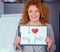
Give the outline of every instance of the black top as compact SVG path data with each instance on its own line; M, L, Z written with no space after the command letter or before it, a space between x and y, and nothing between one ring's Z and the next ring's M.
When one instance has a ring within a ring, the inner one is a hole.
M20 28L20 26L18 26L18 36L21 37Z

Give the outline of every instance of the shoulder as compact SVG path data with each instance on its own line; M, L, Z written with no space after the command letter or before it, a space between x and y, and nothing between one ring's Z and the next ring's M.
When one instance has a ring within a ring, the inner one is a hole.
M47 24L47 30L49 35L53 34L51 35L53 35L54 33L53 29L52 24Z
M48 27L52 27L52 24L47 23L46 26Z
M52 29L52 24L47 24L49 23L46 24L47 28L52 30L53 28Z
M24 26L29 25L29 22L25 24L20 24L17 26Z

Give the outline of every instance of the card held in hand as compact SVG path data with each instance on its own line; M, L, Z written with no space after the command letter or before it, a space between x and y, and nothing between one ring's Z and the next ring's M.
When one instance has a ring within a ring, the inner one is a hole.
M45 40L47 36L47 26L20 26L21 39L21 40L20 44L23 45L46 45L47 43L46 44Z

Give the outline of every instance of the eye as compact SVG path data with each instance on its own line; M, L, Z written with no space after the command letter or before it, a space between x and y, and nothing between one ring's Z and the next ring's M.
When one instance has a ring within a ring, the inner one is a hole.
M39 10L37 10L34 12L39 12Z
M32 13L32 10L31 10L28 12Z

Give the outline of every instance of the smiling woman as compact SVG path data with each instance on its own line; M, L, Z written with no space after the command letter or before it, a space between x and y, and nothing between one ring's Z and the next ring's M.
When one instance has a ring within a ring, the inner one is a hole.
M18 50L22 48L22 50L23 52L47 52L48 51L48 52L54 52L56 48L55 45L54 33L53 32L52 26L50 24L48 24L48 14L50 13L48 11L49 11L48 8L46 5L39 1L39 0L30 0L25 3L22 10L22 17L19 23L19 27L21 27L23 25L24 26L25 25L31 26L32 25L32 26L37 26L38 27L38 26L44 26L44 25L47 26L47 37L45 38L45 41L47 43L47 45L41 45L39 46L37 45L37 46L32 46L32 45L29 46L29 45L26 46L26 45L21 47L20 45L17 44L21 43L21 35L23 35L23 34L21 34L18 29L16 34L18 35L15 37L15 40L14 40L15 45L19 48L15 50ZM38 38L39 40L42 37ZM43 33L40 34L43 35ZM25 34L26 35L29 36L29 35ZM23 33L26 32L24 31ZM42 32L41 30L40 32ZM36 38L37 39L37 37ZM24 28L25 29L25 28ZM21 30L21 29L20 29ZM27 30L26 30L27 31ZM19 32L19 33L18 33ZM19 33L20 33L20 34ZM31 34L32 35L32 34ZM23 47L23 48L22 47ZM37 50L37 51L36 51Z
M39 16L40 17L39 20L42 24L44 23L48 23L48 7L44 5L44 4L37 0L34 1L36 2L32 1L26 2L26 4L24 4L22 11L22 15L23 13L22 18L20 21L20 25L23 24L25 24L29 22L30 20L28 17L32 18L29 16L32 15L33 12L35 11L34 17L36 13L38 17ZM31 9L30 10L30 8L31 8Z

